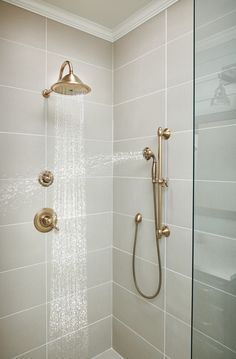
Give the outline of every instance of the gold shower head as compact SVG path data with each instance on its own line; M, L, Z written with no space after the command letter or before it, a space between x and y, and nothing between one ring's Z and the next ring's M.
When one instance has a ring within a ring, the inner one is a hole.
M83 95L87 94L92 90L89 86L85 84L73 73L73 69L72 65L70 61L65 61L62 65L60 69L59 77L58 81L54 84L53 84L49 90L47 89L43 90L42 94L45 98L49 97L51 92L55 92L59 94L68 95ZM69 72L67 75L63 76L63 72L66 66L70 67L69 68Z

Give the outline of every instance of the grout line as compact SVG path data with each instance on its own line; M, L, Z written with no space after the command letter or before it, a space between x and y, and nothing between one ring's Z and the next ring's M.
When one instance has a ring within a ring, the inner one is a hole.
M217 234L211 233L212 232L207 232L195 229L194 232L197 233L205 234L207 235L214 236L224 239L231 240L235 240L235 238L233 237L225 236Z
M191 323L190 322L188 323L179 318L172 314L168 312L165 313L182 324L188 327L189 328L191 328Z
M141 335L126 324L121 320L119 319L114 315L113 314L114 319L121 323L124 326L130 331L138 337L142 339L145 343L149 345L161 354L164 355L164 353L159 349L152 344Z
M0 317L0 320L2 320L16 315L32 310L45 306L46 306L46 302L44 303L42 303L38 305L27 308L13 313Z
M113 281L113 284L117 285L117 286L131 294L136 297L143 302L147 304L164 313L163 307L162 309L160 306L154 304L149 300L145 299L138 294L137 294L123 286L117 282L115 281Z
M127 176L114 176L114 179L119 179L136 180L150 180L150 177L145 177L139 176L141 177ZM169 183L171 181L181 181L190 182L194 181L192 179L182 178L168 178Z
M198 131L213 130L218 129L216 130L221 129L222 129L230 127L235 127L236 125L236 124L231 124L229 125L223 125L208 127L204 127L198 128L196 129L197 133Z
M114 143L125 142L137 140L156 139L155 138L157 137L153 135L146 135L148 136L132 137L123 138L115 140L114 139ZM185 130L180 130L172 131L172 135L177 134L187 133L191 133L194 131L191 129L187 129Z
M233 11L228 12L223 15L218 17L203 24L197 27L196 25L196 30L202 29L202 28L206 27L211 24L218 21L219 20L223 19L223 18L228 16L236 12L236 10L231 10Z
M140 60L141 59L142 59L151 54L159 50L165 46L164 42L163 44L160 45L150 50L149 50L141 55L140 55L133 59L116 68L114 68L114 72L118 71Z
M193 277L193 281L202 285L206 287L208 287L217 291L226 294L224 295L228 295L234 298L236 298L236 295L235 295L231 293L221 289L208 284L194 278Z
M24 266L14 268L2 271L0 271L0 275L11 272L20 270L25 269L29 269L33 267L44 265L45 265L48 263L45 261L41 262L39 262L31 264Z
M235 351L229 347L228 347L221 342L206 334L200 330L196 328L194 328L194 332L195 330L198 334L199 333L207 338L211 339L213 341L223 347L227 349L233 353L236 354L236 351Z
M48 142L47 144L48 136L48 102L45 98L44 100L44 104L45 128L45 168L49 167L48 166ZM45 89L47 88L48 76L48 55L47 51L48 43L48 24L46 16L45 18L45 46L46 50L45 55ZM48 265L46 265L45 268L45 283L46 285L45 300L47 303L48 293L48 286L49 288L48 279ZM45 332L46 342L48 339L48 314L47 307L46 305L45 312ZM46 232L45 237L46 241L45 242L45 257L46 263L48 260L48 245L47 247L49 235ZM45 208L47 207L48 191L47 187L45 191L44 190L45 195L44 200L44 204ZM48 359L48 348L46 345L46 359Z
M149 264L153 265L153 266L157 267L157 263L151 261L142 257L136 255L136 258ZM117 251L121 252L130 256L132 256L132 253L131 253L127 251L114 246L113 245L113 249L117 250ZM164 268L163 266L162 268Z
M0 41L3 41L18 45L24 47L47 53L47 54L54 55L64 58L68 58L72 61L79 63L85 64L89 66L91 66L98 69L105 70L111 72L112 70L112 68L104 67L106 66L99 65L85 61L81 59L69 56L70 55L64 54L64 55L47 49L47 40L46 43L46 49L41 48L36 46L29 45L29 44L16 41L6 38L0 36ZM45 17L46 23L47 21L47 17ZM47 28L46 26L46 30L47 32ZM46 31L46 35L47 37L47 33Z
M147 93L147 94L142 95L132 98L126 100L116 104L114 104L114 107L117 107L122 105L125 104L136 101L137 100L156 94L163 92L164 92L165 88L163 88L161 89ZM169 86L167 87L167 91L168 90L180 87L185 85L192 84L193 81L192 80L188 80L175 85Z
M46 343L45 343L41 345L33 348L34 349L31 349L25 352L11 358L12 359L18 359L18 358L20 359L21 357L34 352L36 350L40 349L44 347L46 347Z
M168 36L168 11L166 8L165 13L165 127L168 127L168 88L167 90L168 82L168 70L167 66L168 62L168 46L167 42ZM164 282L164 289L163 293L164 299L164 325L163 329L164 333L164 346L163 350L165 356L166 350L166 294L167 282L166 278L167 248L166 241L167 239L165 237L164 256L164 265L165 269ZM167 220L167 209L168 197L168 193L166 190L164 194L165 207L165 211L164 215L165 223ZM165 167L167 178L168 176L168 146L166 146L166 169Z
M19 311L14 312L1 317L0 316L0 320L5 319L9 317L11 317L22 313L30 311L35 309L38 308L49 305L51 303L52 303L57 300L62 299L66 296L61 296L63 297L58 297L52 300L47 300L43 303L33 306L23 309ZM110 285L113 283L111 279L110 281L108 281L101 283L97 285L86 288L86 290L87 292L91 290L93 290L100 287ZM93 324L92 322L91 324Z
M21 91L33 93L38 95L42 93L39 91L29 89L17 87L8 85L0 84L0 87L12 89L16 90L20 90Z
M96 324L102 321L112 317L111 315L104 317L92 323L82 327L72 332L66 334L62 336L57 338L50 341L48 341L42 345L38 347L36 347L26 352L24 352L10 359L19 359L24 355L28 354L36 350L37 349L44 347L46 345L54 343L62 339L68 337L66 336L72 335L84 329L86 329L91 326Z
M114 68L114 71L118 71L138 61L155 52L163 48L165 49L167 45L168 45L185 37L188 36L194 32L191 30L174 38L168 41L165 39L164 43L152 49L147 51L141 55L140 55L129 61L128 61L125 63L116 68Z
M192 280L192 277L182 273L169 268L170 267L166 267L166 271L168 271L172 273L176 274L186 279L191 280Z

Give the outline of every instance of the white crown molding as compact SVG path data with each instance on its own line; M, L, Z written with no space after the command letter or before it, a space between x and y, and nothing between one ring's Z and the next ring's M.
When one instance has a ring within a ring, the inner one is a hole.
M136 12L113 29L111 29L96 23L50 4L42 0L3 0L6 2L12 4L30 11L72 27L108 41L113 42L117 40L123 36L173 4L180 0L154 0L149 4Z
M129 17L128 18L113 29L113 42L119 39L142 24L161 12L178 1L179 0L153 0L151 3L144 7L139 10Z

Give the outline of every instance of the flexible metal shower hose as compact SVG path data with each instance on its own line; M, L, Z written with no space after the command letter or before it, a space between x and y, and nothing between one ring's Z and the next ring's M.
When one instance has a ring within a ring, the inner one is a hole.
M137 282L135 266L136 248L137 242L138 230L139 222L135 222L135 235L133 249L132 265L133 277L136 289L141 296L147 299L152 299L156 297L159 293L161 288L162 282L162 276L161 259L160 252L159 239L157 235L157 216L156 195L156 183L153 183L153 193L154 209L155 229L156 242L157 254L158 263L159 275L159 279L157 288L153 295L148 295L144 293L143 293L139 286Z

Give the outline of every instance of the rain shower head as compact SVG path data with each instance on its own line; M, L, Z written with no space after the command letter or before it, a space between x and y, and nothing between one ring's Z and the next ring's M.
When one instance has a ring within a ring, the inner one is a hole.
M62 65L60 69L59 77L58 81L54 84L53 84L49 90L47 89L43 90L42 94L45 98L49 97L51 92L54 92L59 94L68 95L83 95L87 94L92 90L89 86L85 84L73 73L73 69L72 65L70 61L65 61ZM66 66L70 67L69 68L69 72L68 74L63 76L63 72Z
M154 161L155 160L156 160L155 156L151 149L149 147L145 147L147 148L144 148L143 152L143 156L146 160L150 160L152 157Z

